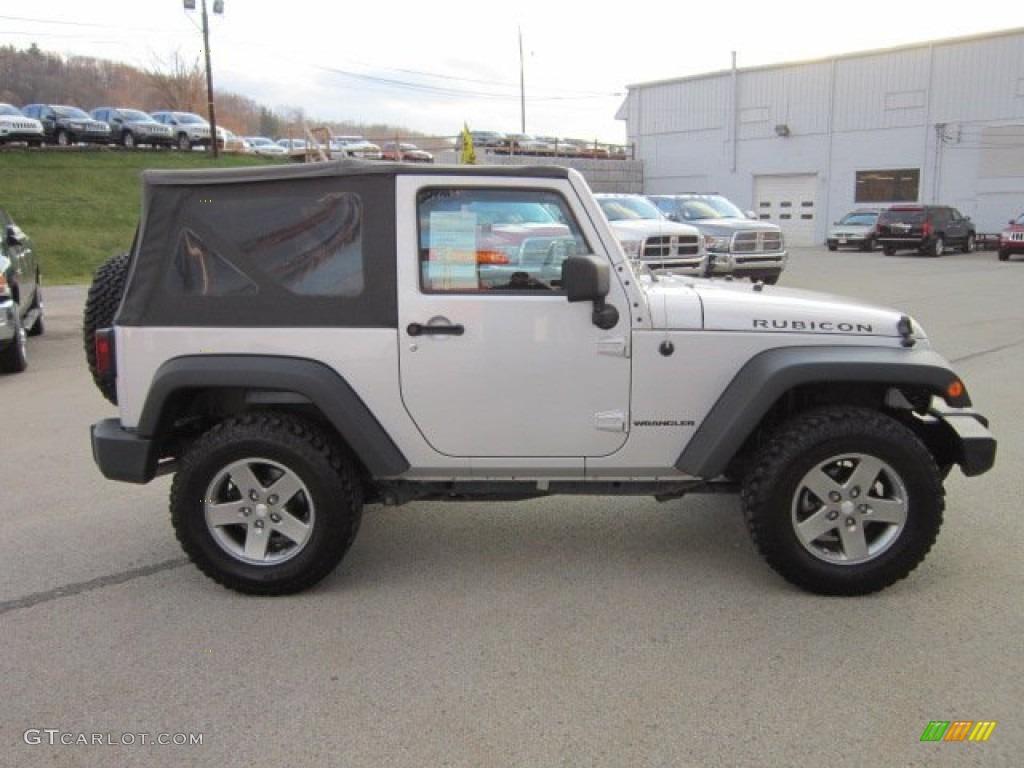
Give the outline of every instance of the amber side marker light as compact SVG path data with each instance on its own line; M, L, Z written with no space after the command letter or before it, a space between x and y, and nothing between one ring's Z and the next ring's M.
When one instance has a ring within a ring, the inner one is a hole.
M953 399L957 399L963 396L965 391L963 383L959 379L955 379L947 385L946 394Z

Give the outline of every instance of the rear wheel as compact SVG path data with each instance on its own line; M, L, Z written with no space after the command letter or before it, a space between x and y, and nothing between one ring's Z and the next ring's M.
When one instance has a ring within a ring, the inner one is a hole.
M969 233L962 247L962 251L965 253L970 253L974 251L976 245L975 236L973 233Z
M895 248L887 245L883 245L883 254L886 256L893 256L895 253Z
M930 453L913 432L886 415L868 409L853 407L828 407L805 412L781 427L759 453L741 491L747 525L754 543L768 564L787 580L811 592L833 595L858 595L876 592L907 576L923 560L936 538L942 522L944 494L938 469Z
M945 251L945 246L943 236L937 236L928 250L928 254L933 257L941 257Z
M1007 261L1009 257L1009 252L1001 249L998 253L998 261Z
M174 529L183 549L202 572L225 587L249 594L278 595L298 592L317 583L336 567L354 540L361 519L362 491L350 461L328 433L305 419L279 412L255 412L232 418L208 431L187 450L172 484L170 505Z

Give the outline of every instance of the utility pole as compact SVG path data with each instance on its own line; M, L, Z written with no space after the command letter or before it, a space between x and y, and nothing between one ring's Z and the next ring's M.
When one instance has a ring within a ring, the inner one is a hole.
M525 96L525 87L524 62L521 27L518 30L519 51L520 59L520 74L521 96L521 133L525 135L526 131Z
M217 129L215 110L209 37L209 26L206 0L201 0L201 13L207 87L208 112L211 131L211 148L214 159L219 156ZM223 14L224 6L223 0L213 0L213 13L218 14ZM183 0L185 10L195 10L195 0Z

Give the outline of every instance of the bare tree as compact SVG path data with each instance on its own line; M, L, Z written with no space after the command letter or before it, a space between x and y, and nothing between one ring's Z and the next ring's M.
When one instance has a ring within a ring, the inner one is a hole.
M205 82L203 70L200 66L198 58L190 64L184 61L178 52L174 52L170 62L159 62L160 67L147 70L146 74L154 99L154 104L163 109L195 112L200 111L205 102Z

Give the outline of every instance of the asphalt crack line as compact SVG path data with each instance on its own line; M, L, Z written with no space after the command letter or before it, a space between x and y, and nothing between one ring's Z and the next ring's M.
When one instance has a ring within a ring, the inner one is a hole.
M28 608L61 598L74 596L110 586L119 584L185 565L189 562L187 557L181 557L96 578L91 580L64 585L45 591L33 593L16 599L0 602L0 615L16 610Z
M1020 340L988 349L982 350L955 358L949 361L953 364L958 364L965 361L1013 348L1021 345L1024 341Z

